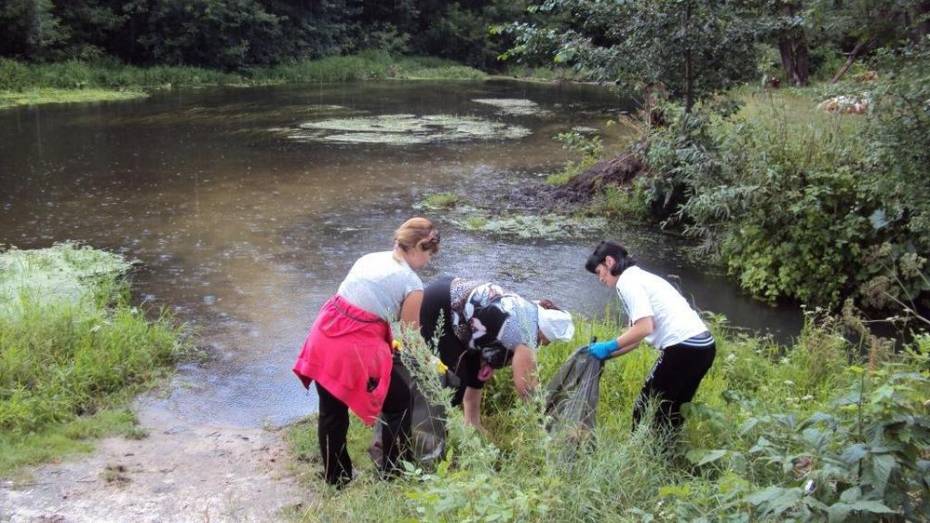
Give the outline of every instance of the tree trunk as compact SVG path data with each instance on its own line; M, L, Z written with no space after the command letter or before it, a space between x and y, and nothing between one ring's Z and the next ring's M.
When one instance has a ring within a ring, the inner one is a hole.
M796 86L806 86L809 80L809 55L805 32L802 28L788 30L780 36L778 43L782 64L788 82ZM787 17L794 17L799 7L793 4L785 4L782 14Z
M859 42L849 54L846 62L837 72L832 79L831 82L833 84L837 83L846 73L859 55L868 48L872 46L874 39L871 39Z
M685 70L686 90L685 113L691 113L694 103L694 83L693 56L691 46L690 35L692 4L689 0L686 7L686 16L685 20L686 28L686 41L689 43L685 53Z
M920 2L916 8L917 16L922 17L928 17L918 24L915 31L916 41L919 42L923 40L930 32L930 0L925 0Z

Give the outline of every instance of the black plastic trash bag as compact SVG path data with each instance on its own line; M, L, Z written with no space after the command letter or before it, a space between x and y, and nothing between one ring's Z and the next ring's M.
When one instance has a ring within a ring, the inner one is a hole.
M400 366L398 374L410 388L412 408L411 430L412 448L411 456L420 465L429 465L442 459L445 451L446 432L445 427L445 410L442 406L431 404L416 385L406 367ZM382 458L382 431L383 423L380 416L373 430L373 438L369 450L369 454L380 470Z
M599 398L599 383L603 368L604 362L590 355L587 345L576 350L562 366L549 382L547 389L546 414L548 418L547 429L550 433L566 431L579 436L590 432L595 427L597 406Z

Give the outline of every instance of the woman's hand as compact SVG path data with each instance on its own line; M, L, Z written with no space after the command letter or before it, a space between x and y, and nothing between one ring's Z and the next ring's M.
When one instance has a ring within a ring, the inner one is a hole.
M512 360L512 370L514 385L517 392L525 401L535 389L538 383L536 373L537 366L536 361L535 352L526 345L520 344L515 348Z
M593 343L589 345L588 352L589 354L598 359L603 361L610 357L612 353L616 351L619 347L619 345L616 339L606 341Z
M654 321L652 315L638 319L632 327L623 333L617 339L594 343L589 346L589 353L593 356L603 361L613 356L619 356L627 353L637 348L642 340L654 331Z

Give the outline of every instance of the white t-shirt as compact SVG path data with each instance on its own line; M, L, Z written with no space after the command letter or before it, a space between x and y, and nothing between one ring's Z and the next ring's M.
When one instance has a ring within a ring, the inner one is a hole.
M389 322L398 321L401 304L409 293L423 289L422 281L406 262L395 259L391 250L364 255L357 260L339 287L337 293L355 306L372 313Z
M637 266L633 266L626 269L619 277L616 287L621 302L632 325L636 320L652 315L655 329L652 333L644 339L655 348L662 349L682 342L708 330L699 316L675 288L663 278L642 269Z

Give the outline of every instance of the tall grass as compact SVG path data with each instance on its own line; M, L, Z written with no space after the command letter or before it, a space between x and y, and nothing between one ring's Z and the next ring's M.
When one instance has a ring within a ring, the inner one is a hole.
M118 406L138 387L162 375L186 349L179 328L164 312L152 321L130 303L129 282L124 276L131 266L119 256L71 244L60 244L47 249L24 251L12 249L0 254L0 433L0 472L45 455L35 450L53 440L78 439L100 431L77 421ZM98 421L105 425L113 425L113 419L105 416Z
M248 69L238 72L228 72L194 67L174 66L135 67L112 61L87 62L73 61L45 64L26 64L7 59L0 59L0 91L19 91L40 88L77 89L99 88L108 89L147 89L228 85L261 85L283 83L324 82L341 82L376 79L481 79L487 75L475 69L437 58L396 56L380 51L367 51L351 56L336 56L313 60L303 60L269 67Z
M363 453L371 434L354 421L350 433L350 453L363 470L360 478L343 491L328 490L316 479L308 480L322 491L301 518L308 521L350 520L355 521L630 521L730 520L749 517L767 519L776 513L765 504L777 494L799 492L804 481L835 465L812 458L811 470L784 469L777 454L806 456L803 441L814 427L772 428L770 419L801 421L819 411L832 412L831 401L864 379L860 368L852 364L858 349L849 345L832 325L810 323L793 347L781 347L764 338L745 336L729 331L722 318L713 318L713 331L718 340L717 360L688 411L688 418L676 453L667 454L661 441L644 425L631 431L631 408L656 353L645 347L607 364L602 378L597 428L589 439L578 439L576 434L550 434L545 431L541 396L523 404L515 398L507 371L498 373L486 391L483 407L487 438L463 426L461 412L449 410L449 454L435 470L421 470L412 464L405 478L389 483L378 482ZM585 343L593 335L603 338L617 333L616 323L606 321L581 321L574 340L541 349L539 371L544 383L576 347ZM929 395L927 357L902 357L894 364L915 372L907 409L924 410L919 404ZM290 434L299 458L306 460L297 467L309 475L319 468L312 422L294 427ZM803 496L790 497L781 514L804 516ZM755 449L767 437L790 446L771 452ZM877 373L868 378L878 390L891 374ZM836 431L836 440L828 443L840 447L850 442ZM930 340L921 340L919 351L930 349ZM880 510L879 506L867 502L860 507ZM906 410L882 413L888 419ZM851 510L867 519L873 513ZM415 340L408 340L405 347L417 347Z

